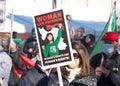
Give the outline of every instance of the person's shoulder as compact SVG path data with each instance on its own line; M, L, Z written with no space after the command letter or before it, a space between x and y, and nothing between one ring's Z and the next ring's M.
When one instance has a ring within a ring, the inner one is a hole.
M33 39L32 35L31 37L30 35L26 40L26 42L31 42Z
M34 74L36 74L35 70L36 71L34 67L29 69L28 69L25 71L24 72L21 77L21 79L24 78L30 79L33 75L34 77Z
M42 68L37 64L39 63L36 63L34 67L26 70L23 74L22 76L29 76L27 77L31 76L34 76L40 74L44 73L43 72Z
M2 51L0 53L0 57L3 59L5 59L5 61L11 61L11 58L6 52Z
M57 71L57 69L55 68L51 68L53 69L49 69L51 70L50 75L50 77L54 75L56 75Z
M34 68L30 68L32 69L28 69L25 71L23 73L17 84L17 86L24 86L28 85L29 86L28 84L31 84L32 80L33 82L34 74L37 74L34 72Z
M88 85L93 86L97 86L97 80L96 76L90 75L83 77L78 79L77 81L80 81L77 83L84 84L86 86L90 86Z
M94 75L92 74L93 75L89 75L87 78L88 84L91 84L93 86L97 86L97 76L96 78L95 73Z
M117 54L116 59L120 64L120 54Z
M117 57L120 58L120 54L117 54Z

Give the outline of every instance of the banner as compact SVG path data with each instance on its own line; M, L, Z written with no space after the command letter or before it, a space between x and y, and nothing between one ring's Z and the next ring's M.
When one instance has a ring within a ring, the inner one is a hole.
M37 39L40 52L40 56L42 64L42 67L46 69L46 68L50 68L60 66L67 65L73 63L73 56L71 50L72 50L70 41L69 32L66 24L67 24L65 19L63 10L61 9L57 10L54 10L54 11L39 15L34 16L34 20L35 28L37 35Z

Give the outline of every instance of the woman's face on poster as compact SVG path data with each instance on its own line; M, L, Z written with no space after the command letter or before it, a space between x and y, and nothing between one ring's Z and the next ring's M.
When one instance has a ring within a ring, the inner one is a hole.
M53 41L53 37L50 33L47 38L48 38L49 41Z

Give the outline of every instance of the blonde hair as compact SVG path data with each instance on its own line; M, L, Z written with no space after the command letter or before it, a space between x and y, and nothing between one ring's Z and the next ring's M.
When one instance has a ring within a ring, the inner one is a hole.
M10 38L10 34L6 33L7 34L3 34L1 38L3 40L1 41L6 41Z

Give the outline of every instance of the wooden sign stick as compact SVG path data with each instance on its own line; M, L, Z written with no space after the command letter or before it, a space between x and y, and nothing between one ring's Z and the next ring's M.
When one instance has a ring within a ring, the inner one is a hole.
M57 70L59 82L60 86L63 86L62 76L61 72L60 67L57 67Z

